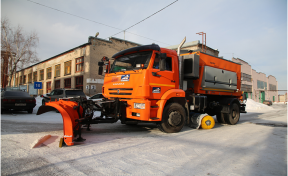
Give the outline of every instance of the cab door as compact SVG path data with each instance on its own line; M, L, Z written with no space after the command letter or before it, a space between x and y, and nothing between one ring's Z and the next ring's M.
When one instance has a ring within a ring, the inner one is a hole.
M151 69L151 75L149 84L152 97L150 98L155 99L160 99L165 92L171 89L175 89L176 87L176 82L178 82L178 81L175 75L176 66L175 65L175 61L176 57L171 55L167 54L167 58L165 60L165 70L161 72L159 68L160 58L157 58L157 56L154 58L153 65Z

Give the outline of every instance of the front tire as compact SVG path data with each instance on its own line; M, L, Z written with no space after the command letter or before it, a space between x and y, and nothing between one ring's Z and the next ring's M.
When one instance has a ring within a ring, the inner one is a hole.
M172 104L168 104L164 109L161 122L157 124L158 129L163 132L168 133L175 133L181 131L181 130L185 124L186 116L184 108L179 104L177 103L170 103Z
M234 125L239 121L240 117L240 108L238 104L235 103L234 102L230 108L230 113L225 115L225 121L229 124Z

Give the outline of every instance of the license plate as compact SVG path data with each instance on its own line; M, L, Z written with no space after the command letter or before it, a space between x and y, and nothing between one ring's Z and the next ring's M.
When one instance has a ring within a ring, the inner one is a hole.
M26 106L26 103L15 103L15 106Z

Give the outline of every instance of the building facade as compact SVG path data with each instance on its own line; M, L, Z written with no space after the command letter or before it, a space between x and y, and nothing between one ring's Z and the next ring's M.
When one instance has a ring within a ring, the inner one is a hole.
M116 53L123 50L140 45L132 42L112 37L108 40L94 37L89 37L88 42L84 44L40 62L17 72L14 80L12 80L14 87L20 87L20 89L24 89L32 95L36 95L48 93L57 88L75 88L82 89L86 95L92 95L96 93L102 92L102 88L104 80L104 76L98 74L98 63L102 58L104 56L111 58ZM34 82L42 82L42 89L38 90L34 90Z
M270 74L267 78L265 73L258 72L250 67L252 66L250 65L246 62L238 58L232 58L232 62L236 62L241 64L241 90L245 93L248 98L252 99L257 102L263 103L264 100L269 100L274 102L278 102L278 84L276 78Z

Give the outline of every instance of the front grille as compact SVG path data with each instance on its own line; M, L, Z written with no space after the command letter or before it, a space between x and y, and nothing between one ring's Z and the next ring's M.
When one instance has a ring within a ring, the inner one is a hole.
M108 90L110 95L132 95L133 88L111 88L109 89Z
M115 95L132 95L132 93L110 93L108 94Z
M133 90L133 88L111 88L107 90L117 90L115 91L120 90Z

